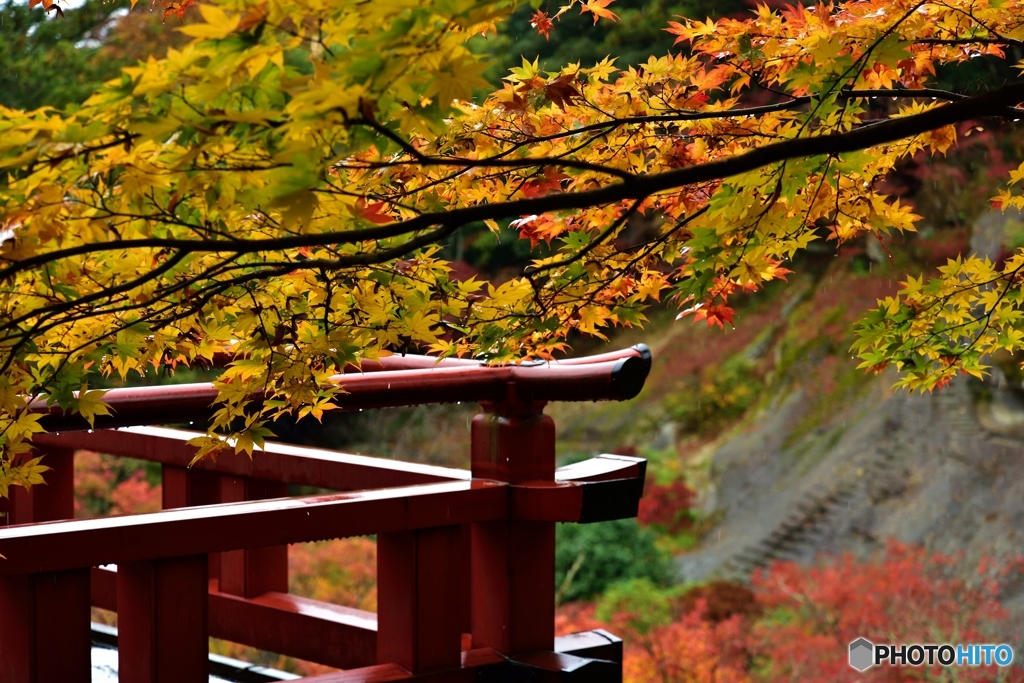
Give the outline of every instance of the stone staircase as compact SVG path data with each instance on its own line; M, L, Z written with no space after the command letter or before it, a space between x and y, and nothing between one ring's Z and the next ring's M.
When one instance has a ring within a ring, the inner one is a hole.
M925 447L916 443L912 429L901 433L897 431L890 443L880 444L866 451L857 463L852 463L846 475L836 478L823 487L808 492L770 533L760 541L744 548L727 560L717 573L726 579L746 581L754 570L766 567L776 560L789 560L807 556L817 545L818 540L858 497L868 504L898 494L906 473L898 470L898 454ZM974 454L1000 449L1024 450L1024 442L989 431L976 418L970 385L965 381L957 380L947 389L933 395L933 410L927 418L935 429L941 429L948 434L944 456L960 459L972 458Z

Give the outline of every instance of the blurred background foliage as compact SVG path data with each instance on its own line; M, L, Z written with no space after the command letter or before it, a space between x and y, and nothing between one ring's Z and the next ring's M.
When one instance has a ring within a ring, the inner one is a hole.
M25 1L4 0L0 7L0 105L28 110L44 106L60 108L80 104L104 82L118 76L122 67L134 64L151 56L159 57L165 54L168 47L184 44L185 37L172 29L177 20L163 22L161 13L139 4L134 11L128 12L127 3L104 0L88 0L73 8L62 9L63 16L46 12L39 6L30 8Z
M675 37L663 30L669 22L681 16L692 18L718 18L743 12L747 6L742 0L688 0L683 2L660 0L618 0L608 7L620 17L617 22L599 22L595 25L591 15L573 11L565 13L554 22L555 27L548 38L541 36L531 25L530 18L535 11L530 5L525 5L500 27L498 35L475 39L477 50L499 57L485 75L496 85L506 75L507 67L518 65L521 59L538 60L542 69L554 72L569 64L579 63L584 67L610 56L617 58L616 66L623 69L645 63L652 56L664 55L672 46ZM554 16L562 3L549 1L541 4L540 10Z

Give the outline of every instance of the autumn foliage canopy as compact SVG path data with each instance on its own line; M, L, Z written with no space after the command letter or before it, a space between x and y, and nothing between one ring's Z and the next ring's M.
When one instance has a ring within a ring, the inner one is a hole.
M203 453L231 444L240 451L259 446L272 420L283 412L319 416L343 388L329 379L347 363L405 349L483 357L496 362L553 355L571 330L602 336L612 327L643 324L645 306L670 299L688 316L722 328L734 320L729 298L786 276L789 259L814 240L842 241L915 229L911 207L885 194L882 179L913 154L942 154L956 143L955 123L982 118L1006 123L1021 117L1024 85L1019 79L959 93L934 86L941 67L982 59L1023 67L1024 9L1017 0L861 1L774 10L761 6L745 19L677 20L664 28L678 38L675 50L622 70L611 59L546 71L532 61L511 70L502 88L483 97L485 59L466 42L490 31L518 4L510 0L367 2L348 0L218 0L195 6L201 20L179 28L192 42L126 70L78 107L25 112L0 107L0 491L39 479L38 463L13 465L40 426L36 397L93 419L108 412L93 377L115 375L129 382L148 371L201 364L223 351L236 358L217 380L220 396ZM906 387L930 389L960 372L981 373L984 353L1021 347L1022 252L997 265L974 257L951 261L934 280L914 278L863 321L856 349L868 369L895 364ZM520 275L499 285L454 276L440 249L455 233L483 224L495 232L509 223L538 255ZM995 201L1003 207L1024 207L1024 166L1010 174ZM596 22L616 20L611 0L570 1L565 11L589 12ZM533 27L557 41L559 18L537 10Z

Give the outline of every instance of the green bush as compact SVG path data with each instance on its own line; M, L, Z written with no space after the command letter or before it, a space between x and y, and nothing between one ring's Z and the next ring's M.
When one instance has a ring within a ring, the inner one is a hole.
M600 595L612 584L620 581L645 578L655 585L669 585L673 575L671 556L655 547L656 535L649 529L640 527L634 518L593 524L561 524L557 530L556 563L556 584L559 602L587 599Z
M646 634L656 627L670 623L679 615L677 600L684 590L685 586L673 586L665 587L654 584L650 579L645 577L616 582L598 600L595 615L600 621L609 622L616 618L625 618L631 627L640 634Z

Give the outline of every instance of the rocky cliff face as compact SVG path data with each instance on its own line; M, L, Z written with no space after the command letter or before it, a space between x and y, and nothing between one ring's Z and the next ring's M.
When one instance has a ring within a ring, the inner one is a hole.
M680 574L690 581L723 575L741 579L775 559L813 560L816 555L846 552L863 555L879 549L891 537L948 554L963 553L965 566L976 566L982 555L1003 563L1020 554L1024 532L1024 440L990 427L993 401L979 401L986 387L958 381L941 393L921 396L887 391L891 378L882 377L868 385L858 400L828 423L793 443L787 436L809 406L802 392L791 394L778 408L714 450L711 457L712 485L704 499L702 514L721 518L705 535L699 547L679 558ZM1024 613L1024 584L1003 589L1013 611ZM1024 418L1024 410L1014 406L1014 419ZM996 399L1007 410L1005 397Z

